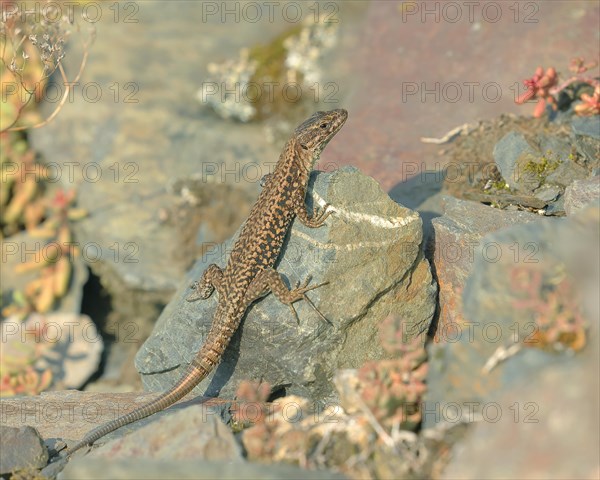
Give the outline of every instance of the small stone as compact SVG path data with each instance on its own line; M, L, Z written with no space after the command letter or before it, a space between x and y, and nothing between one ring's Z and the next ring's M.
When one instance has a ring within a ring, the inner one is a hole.
M535 155L535 152L525 138L523 134L513 131L504 136L495 146L493 152L494 160L505 182L511 185L517 184L519 172L517 170L517 163L520 157L524 155Z
M582 135L591 137L600 140L600 116L595 115L593 116L581 117L577 116L572 119L571 127L573 132L577 135Z
M57 459L42 469L40 473L44 478L51 479L55 479L59 473L63 470L68 463L68 459L64 456L58 459Z
M558 199L548 204L545 211L545 215L552 216L563 216L566 214L565 209L565 196L561 195Z
M549 203L556 199L560 195L560 190L557 186L551 185L544 185L535 193L535 197L545 202Z
M43 441L35 428L28 426L17 428L0 425L0 475L5 475L18 470L29 468L39 469L46 466L48 459L48 452Z
M572 215L587 205L593 202L597 203L600 198L600 177L593 177L588 179L575 181L565 190L565 210L568 215Z

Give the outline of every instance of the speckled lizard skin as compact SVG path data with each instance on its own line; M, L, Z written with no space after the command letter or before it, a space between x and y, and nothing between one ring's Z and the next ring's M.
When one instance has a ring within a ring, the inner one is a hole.
M90 445L105 435L123 426L161 411L184 397L208 375L218 363L250 304L271 292L283 303L289 306L295 314L292 304L301 299L307 300L306 292L322 285L307 286L310 279L290 290L274 268L290 226L295 217L306 226L316 228L322 225L331 212L327 211L327 206L310 216L306 210L305 199L310 173L325 146L344 124L348 115L346 110L339 109L326 112L317 112L299 126L285 146L272 174L268 175L262 191L243 227L224 270L213 264L208 267L199 281L192 285L194 292L187 300L206 299L216 290L219 298L217 308L205 342L180 379L173 387L145 405L90 432L66 454L70 454L83 447Z

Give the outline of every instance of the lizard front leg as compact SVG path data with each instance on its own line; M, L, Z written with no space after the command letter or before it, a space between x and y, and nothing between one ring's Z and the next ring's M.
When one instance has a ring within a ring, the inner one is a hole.
M194 281L189 287L194 291L185 299L188 301L195 301L201 299L206 299L210 297L215 289L216 289L219 296L222 297L223 289L223 272L221 268L215 264L211 264L203 273L199 281Z
M315 206L313 209L313 214L310 218L306 208L305 197L305 190L303 189L299 194L299 199L294 213L295 213L299 221L304 225L311 228L317 228L323 225L326 219L333 212L327 208L331 205L327 202L320 210Z
M301 285L299 281L293 289L288 288L283 279L282 275L272 268L268 268L258 273L252 282L249 287L244 298L245 305L249 305L256 300L269 293L273 293L280 302L288 306L299 324L299 318L292 304L302 299L308 302L309 304L322 319L331 324L315 306L306 295L307 292L322 286L329 282L325 282L312 286L308 286L311 279L309 276Z

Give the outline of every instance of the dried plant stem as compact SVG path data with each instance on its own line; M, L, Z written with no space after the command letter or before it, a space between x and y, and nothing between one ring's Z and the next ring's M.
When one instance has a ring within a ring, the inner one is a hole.
M482 369L482 373L487 375L500 363L513 356L517 354L522 348L522 344L516 343L507 347L503 346L498 347L494 353L486 362Z
M423 143L435 144L438 145L448 143L456 137L460 135L464 135L475 129L479 125L466 123L454 128L447 133L441 138L425 137L421 137L420 140Z
M357 396L356 400L358 401L359 407L372 427L384 443L390 448L396 451L395 441L392 438L379 423L369 408L360 396Z
M6 127L0 130L0 133L8 132L21 131L29 129L39 128L48 124L56 117L65 104L71 91L72 86L78 82L85 68L89 54L89 50L95 39L95 31L92 31L89 40L83 44L83 56L76 77L70 82L69 82L61 60L57 65L62 80L65 86L65 90L63 96L57 106L47 118L36 124L16 127L14 126L18 121L24 108L27 106L34 95L34 90L27 89L21 75L19 75L21 85L29 95L27 99L19 108L16 116L12 123ZM6 66L4 58L4 52L3 50L2 63ZM49 77L52 73L43 76L41 80ZM25 37L23 37L20 43L23 43Z

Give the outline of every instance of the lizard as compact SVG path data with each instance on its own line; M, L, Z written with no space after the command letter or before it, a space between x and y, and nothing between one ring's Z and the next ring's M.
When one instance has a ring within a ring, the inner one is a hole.
M84 447L92 444L105 435L117 429L163 410L180 400L195 388L217 365L251 304L269 293L273 293L278 300L289 306L299 322L293 303L303 299L323 317L305 294L309 291L319 287L326 283L309 286L310 277L293 289L288 288L281 275L274 268L293 220L298 219L305 227L316 228L322 226L331 212L327 203L320 210L315 207L311 216L307 211L306 196L310 174L326 145L344 125L348 114L343 108L324 112L318 111L296 128L292 136L286 143L272 173L265 175L263 188L240 232L224 269L214 264L208 266L199 280L192 284L193 293L188 297L189 301L209 298L216 289L218 301L208 334L202 346L175 385L153 400L129 413L96 428L89 432L67 452L67 456Z

